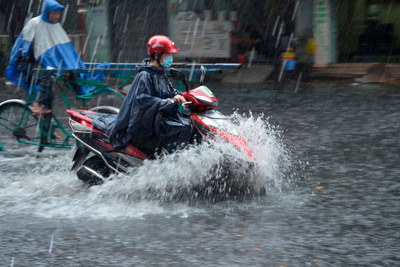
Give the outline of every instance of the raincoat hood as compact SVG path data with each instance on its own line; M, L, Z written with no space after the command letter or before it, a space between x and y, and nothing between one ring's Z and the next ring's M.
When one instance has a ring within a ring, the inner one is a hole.
M49 20L49 16L50 12L60 12L64 10L64 6L63 6L56 1L54 0L45 0L45 2L42 11L41 16L40 16L42 20L48 23L53 23Z
M138 72L146 71L153 75L155 74L160 75L165 75L165 71L162 69L156 67L152 65L150 65L150 60L145 59L140 67L138 67Z

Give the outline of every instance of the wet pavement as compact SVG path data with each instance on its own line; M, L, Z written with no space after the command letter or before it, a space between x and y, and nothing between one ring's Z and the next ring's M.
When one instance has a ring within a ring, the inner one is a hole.
M255 195L249 198L229 198L225 200L186 198L174 199L165 184L181 189L204 177L199 174L221 156L219 150L202 147L162 161L149 162L132 177L117 179L106 184L88 189L70 172L72 151L60 150L46 150L39 157L35 148L28 147L16 152L0 154L0 263L5 266L242 266L393 266L400 265L400 219L399 146L400 89L398 85L366 84L353 86L348 83L321 82L301 85L296 89L296 84L287 84L283 91L272 90L273 84L246 85L213 83L208 86L219 99L219 110L226 114L232 114L241 127L241 134L246 137L257 156L260 167L252 181L266 186L265 195ZM1 89L0 101L13 96L24 96L22 92ZM145 192L149 185L157 188L159 193L151 198ZM247 173L241 173L243 180L251 176Z

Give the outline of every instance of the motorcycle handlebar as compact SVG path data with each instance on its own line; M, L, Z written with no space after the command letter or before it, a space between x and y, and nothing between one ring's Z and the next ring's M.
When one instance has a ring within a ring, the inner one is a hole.
M182 106L185 108L189 107L187 106L193 103L192 101L188 101L184 103L182 103Z
M178 101L176 99L172 98L168 99L164 99L160 104L159 109L160 111L163 110L170 108L176 105L178 105ZM191 101L188 101L184 103L182 103L182 105L184 108L188 108L186 107L194 102Z
M165 99L160 103L159 110L164 110L172 107L176 105L178 105L178 101L175 99L171 98L169 99Z

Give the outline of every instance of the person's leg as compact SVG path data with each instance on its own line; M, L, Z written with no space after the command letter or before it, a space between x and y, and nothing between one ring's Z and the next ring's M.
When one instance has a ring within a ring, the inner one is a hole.
M161 142L161 147L165 149L170 153L171 153L178 149L183 148L189 144L191 140L193 132L193 130L190 124L189 124L177 126L168 125L166 129L166 134L164 138Z
M52 112L53 99L54 98L53 94L52 83L51 75L47 73L42 73L38 75L39 83L39 90L37 94L33 108L32 112L36 115L40 114L40 113L44 115L49 114Z
M43 115L47 115L51 113L52 113L53 99L54 98L52 85L53 85L52 79L51 78L51 74L43 73L38 76L39 81L39 85L40 87L35 100L32 112L36 115L42 114ZM53 138L57 139L61 139L62 137L59 133L55 132L53 134Z
M35 63L31 61L22 59L23 60L19 60L17 64L17 68L18 72L22 74L21 77L25 77L26 81L25 82L30 85L34 75L32 70L36 67ZM42 96L46 94L45 92L47 87L48 87L48 82L45 77L41 77L41 78L44 82L44 86L40 86L40 91L41 93L36 94L36 99L31 108L32 111L34 115L38 115L42 112L43 108L41 104L44 101L41 99L37 99L39 98L38 94Z
M33 114L37 116L41 114L46 115L51 113L53 99L52 82L51 77L48 73L43 75L39 75L38 77L40 80L40 89L33 104L30 108ZM20 61L17 65L17 70L23 74L22 76L26 77L27 81L25 81L29 84L33 78L32 75L33 74L32 69L36 67L36 64L29 61ZM55 132L53 138L59 139L63 137Z
M42 73L44 74L39 74L39 82L40 88L36 97L36 102L37 102L47 109L52 109L53 99L53 95L52 82L51 75L47 73Z

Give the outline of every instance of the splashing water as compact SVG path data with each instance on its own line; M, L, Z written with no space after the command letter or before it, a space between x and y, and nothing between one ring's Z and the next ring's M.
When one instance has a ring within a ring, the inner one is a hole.
M255 119L251 113L248 117L234 113L231 119L238 124L238 136L243 136L252 150L254 159L250 159L246 154L238 150L230 144L225 142L219 142L205 143L191 147L163 157L159 160L145 161L143 165L133 171L129 177L120 177L112 180L102 185L102 189L97 192L101 195L128 200L156 199L166 202L181 200L206 199L211 201L264 194L270 189L281 191L289 184L285 180L289 172L293 170L290 154L284 145L282 135L277 128L270 125L262 116Z
M147 161L127 175L116 177L100 186L86 188L81 181L76 178L76 174L69 171L73 152L59 154L48 151L37 158L31 155L9 158L2 153L0 164L1 175L0 182L0 215L13 214L33 214L43 217L88 217L109 219L122 218L140 218L149 214L165 213L185 216L190 208L190 213L202 212L187 203L196 200L217 201L221 199L236 199L240 197L257 196L283 190L291 182L286 180L293 169L290 153L283 143L282 133L275 127L270 125L263 116L241 115L236 112L230 117L238 126L238 134L246 139L253 152L254 160L250 160L248 156L225 142L202 143L155 160Z
M253 152L254 157L257 162L256 166L258 179L257 179L258 183L263 184L281 191L285 189L291 181L288 179L288 175L294 171L293 161L289 150L284 143L283 133L278 126L269 123L267 118L265 118L263 114L255 116L250 112L249 116L235 112L232 116L232 120L239 124L239 136L245 137Z

